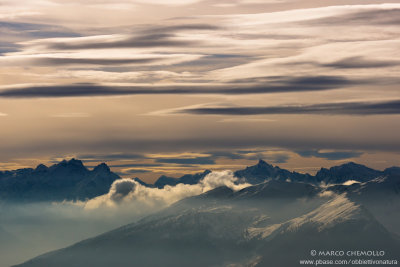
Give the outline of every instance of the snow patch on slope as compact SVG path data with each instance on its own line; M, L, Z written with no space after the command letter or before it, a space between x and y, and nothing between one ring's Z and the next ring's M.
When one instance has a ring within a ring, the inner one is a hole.
M248 239L258 238L259 239L265 239L272 235L272 234L282 226L282 224L275 224L265 227L258 228L254 227L251 227L247 229L248 237Z
M360 206L351 201L344 195L335 195L335 196L326 201L326 202L310 212L302 216L280 223L271 224L263 227L253 227L258 224L256 220L251 228L250 226L246 231L246 235L247 239L266 239L273 236L278 233L288 232L292 232L296 231L306 224L312 223L317 226L318 232L334 226L343 222L360 218L362 216Z
M287 230L290 231L295 231L303 225L307 223L315 223L319 224L318 229L320 231L342 222L358 218L360 217L359 206L353 202L352 202L344 195L340 195L322 205L313 211L300 217L294 219L290 221Z

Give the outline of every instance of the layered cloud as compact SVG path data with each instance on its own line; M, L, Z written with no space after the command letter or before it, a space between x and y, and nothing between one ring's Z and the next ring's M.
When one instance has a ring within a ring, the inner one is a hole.
M241 85L239 80L235 84L225 85L210 85L206 86L202 85L188 85L184 86L180 85L158 86L113 86L90 84L35 86L20 88L6 88L0 91L0 97L20 97L24 98L45 97L65 97L117 95L153 95L174 94L178 95L205 94L223 94L232 95L257 94L317 91L330 90L362 83L362 81L351 81L343 77L329 76L309 76L304 77L292 77L284 79L270 79L264 81L265 85ZM74 62L73 58L65 64ZM251 82L251 80L245 80L242 82ZM90 62L97 62L95 60Z
M165 171L167 163L193 173L204 167L223 164L227 168L240 162L245 165L250 156L237 153L240 149L262 148L266 150L273 148L292 152L271 156L271 161L284 162L297 166L298 151L325 149L365 153L359 156L364 159L370 150L381 153L400 150L396 134L400 127L398 123L400 52L399 3L386 3L382 0L371 1L351 0L344 5L342 1L319 1L279 0L153 1L129 0L113 1L97 0L85 1L33 0L28 2L0 0L0 35L0 98L1 112L10 115L2 118L3 129L0 135L5 141L0 146L5 162L27 156L47 158L72 154L132 154L197 152L203 153L223 151L225 156L208 155L190 159L175 157L160 159L137 158L128 162L118 162L114 165L126 165L122 171L134 175L135 171L147 176L150 166L137 164L152 164L154 169ZM315 154L306 160L327 160L347 155ZM393 160L381 154L382 160L376 158L368 163L387 165Z
M301 8L301 5L291 10L282 10L278 12L265 12L249 14L227 14L180 17L175 17L163 22L158 21L151 24L133 24L126 27L113 27L95 30L96 34L88 34L86 29L71 30L66 26L54 24L20 22L2 22L1 27L4 32L9 34L17 31L22 38L14 34L15 44L20 47L18 52L8 51L2 59L9 64L41 66L59 66L65 64L64 68L73 74L77 72L68 65L96 65L101 66L137 63L140 68L138 72L146 71L147 61L134 61L128 58L114 58L119 49L125 49L124 55L153 55L153 59L168 54L202 55L200 57L189 59L191 63L184 66L187 72L193 73L192 82L199 79L217 81L226 80L230 77L241 78L280 76L284 74L308 71L308 75L318 69L328 75L320 66L329 66L334 67L349 66L348 61L358 61L353 66L364 68L394 67L399 63L392 60L393 47L398 45L396 24L400 5L396 4L366 5L331 6L314 8ZM233 56L241 57L241 61L232 61L230 66L221 66L216 69L211 69L215 62L202 62L205 58L215 56L221 61L233 60ZM179 73L181 68L177 62L168 62L168 70ZM351 41L344 44L331 43L338 38L336 31L342 32L341 39ZM366 27L361 32L348 27L351 23ZM51 8L63 7L62 3L49 1ZM209 72L198 72L201 64L206 64ZM91 56L91 51L98 51L95 60ZM95 4L107 4L107 1L94 1ZM157 70L167 70L163 66L157 65ZM81 1L69 4L85 5ZM387 26L384 30L380 30L381 25ZM305 63L309 63L305 70ZM172 3L162 2L167 5Z

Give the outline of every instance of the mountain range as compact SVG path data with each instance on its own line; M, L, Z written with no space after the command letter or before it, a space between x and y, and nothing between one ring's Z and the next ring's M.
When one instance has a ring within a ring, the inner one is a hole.
M74 200L83 200L92 198L107 193L112 183L120 177L111 171L109 167L104 163L97 166L92 170L88 170L80 160L73 159L62 161L49 167L42 164L38 165L35 169L30 168L20 169L12 171L4 171L0 172L0 199L15 201L51 201Z
M360 164L352 162L346 163L339 166L335 166L328 169L322 167L315 175L305 174L280 168L280 167L269 164L263 160L259 160L259 162L255 165L247 167L242 170L238 170L234 172L234 176L238 177L241 182L256 185L271 180L286 181L301 182L315 184L317 185L322 183L327 184L340 184L351 180L361 182L365 182L381 176L385 176L389 174L400 174L400 167L394 167L388 168L383 171L375 170ZM142 184L152 187L162 188L167 185L173 186L180 183L187 184L196 184L211 171L207 170L202 173L199 173L195 175L185 175L179 178L175 178L164 176L162 176L152 185L147 184L137 178L135 179Z
M17 201L47 201L80 200L90 199L104 194L108 192L112 183L121 177L113 173L105 163L100 164L91 170L85 167L81 160L74 159L62 161L49 167L42 164L33 169L31 168L20 169L12 171L0 171L0 200ZM400 167L392 167L382 171L372 169L360 164L351 162L338 166L333 167L328 169L322 168L314 175L292 172L270 164L260 159L256 165L247 167L245 169L235 171L234 175L239 178L239 183L248 183L253 185L263 183L270 180L300 182L308 183L316 185L322 184L341 184L347 181L352 180L362 182L366 182L381 176L400 173ZM179 178L164 176L159 177L154 184L149 184L137 178L133 178L139 183L148 187L163 188L166 186L174 186L178 184L196 184L208 174L212 171L206 169L204 172L193 174L186 174Z
M384 251L386 259L397 259L400 250L398 205L400 198L400 175L390 174L360 184L321 186L298 182L278 180L271 180L236 191L223 186L199 195L181 200L164 210L133 223L76 244L72 246L45 254L26 262L17 267L60 266L118 266L251 266L255 267L266 266L300 266L299 260L311 259L310 250L327 251L335 250L346 251ZM339 259L355 259L351 256L344 256ZM370 207L376 207L384 212L378 212ZM357 259L370 259L360 255Z

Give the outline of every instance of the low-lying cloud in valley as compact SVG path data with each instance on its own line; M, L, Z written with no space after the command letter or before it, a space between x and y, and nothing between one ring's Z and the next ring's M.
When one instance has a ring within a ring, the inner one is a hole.
M175 186L166 186L162 189L145 187L132 179L119 179L113 183L108 194L86 201L41 202L33 203L0 203L0 229L10 237L7 248L0 248L1 264L15 264L50 250L67 246L86 238L91 237L120 226L137 220L145 216L158 211L181 199L200 194L212 189L222 186L226 186L234 190L238 190L250 185L245 183L238 184L239 179L233 176L232 171L223 171L219 172L211 172L198 183L193 185L179 184Z
M193 185L185 184L178 184L175 186L166 185L163 189L147 187L132 179L122 179L114 182L108 194L90 200L85 204L85 208L91 210L93 209L118 207L125 206L129 206L135 209L135 207L141 210L143 207L159 209L187 197L197 195L221 186L226 186L236 191L251 185L246 183L238 183L239 179L233 175L232 171L222 171L220 172L212 172L206 176L198 183Z

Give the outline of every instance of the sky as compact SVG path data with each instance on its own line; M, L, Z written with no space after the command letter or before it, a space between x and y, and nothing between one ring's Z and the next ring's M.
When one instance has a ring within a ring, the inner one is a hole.
M294 171L314 173L321 167L328 167L351 161L381 169L400 164L400 89L400 1L346 0L307 1L303 0L118 0L70 0L0 0L0 170L33 167L39 163L52 164L64 158L80 158L89 167L104 161L122 177L139 177L150 182L162 175L177 177L183 174L211 170L238 169L254 164L259 159Z

